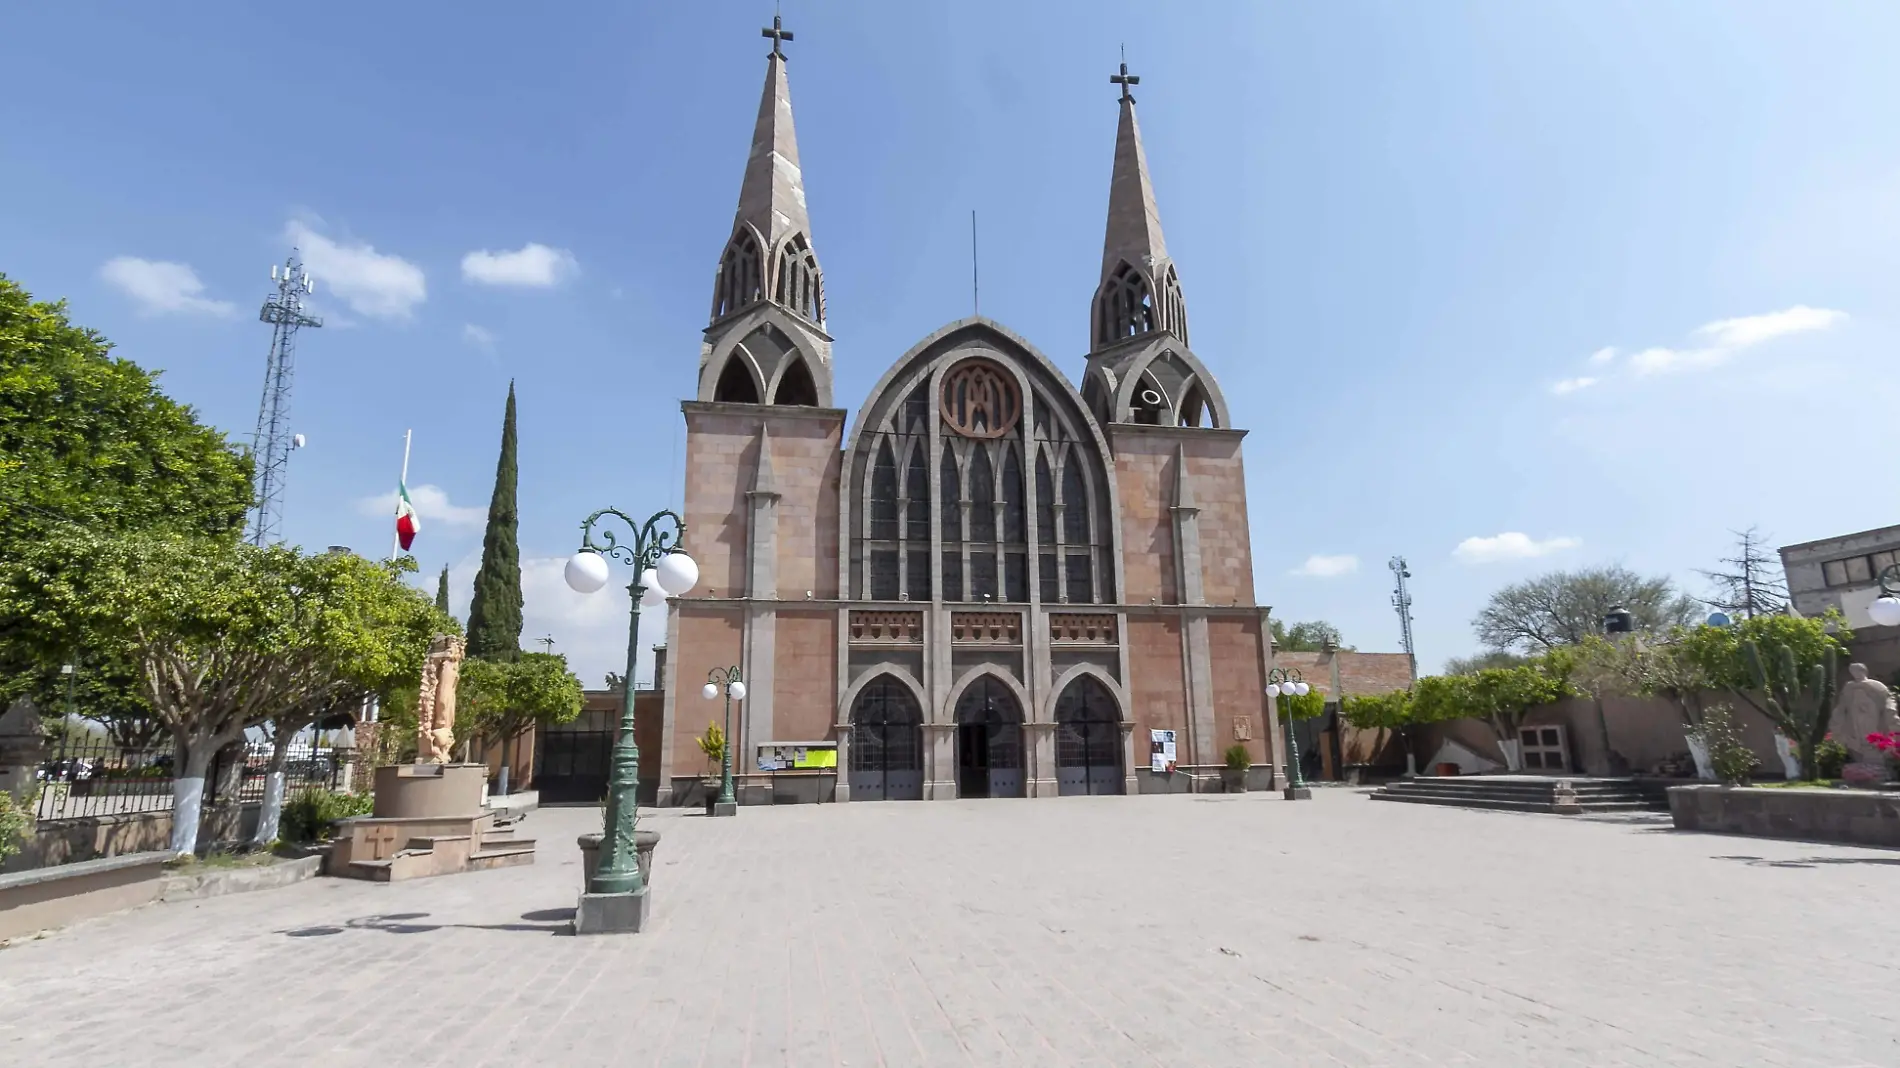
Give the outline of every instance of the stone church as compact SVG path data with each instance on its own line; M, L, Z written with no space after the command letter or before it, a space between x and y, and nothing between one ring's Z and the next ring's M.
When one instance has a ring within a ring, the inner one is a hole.
M895 358L853 416L833 394L833 338L851 325L827 319L824 271L806 201L781 37L776 29L736 212L714 276L695 399L686 401L685 544L702 568L699 588L671 604L662 724L641 727L660 804L696 801L707 766L696 739L723 708L700 693L711 668L738 665L750 690L733 714L741 801L929 799L1206 789L1236 741L1251 752L1256 785L1268 785L1278 758L1276 711L1263 690L1271 655L1266 608L1255 604L1242 452L1243 437L1213 372L1192 349L1182 274L1167 252L1125 65L1122 71L1101 272L1086 306L1091 340L1079 388L1043 351L1002 324L976 316L937 327ZM835 771L760 768L762 746L835 747ZM1175 731L1175 771L1151 771L1151 731Z

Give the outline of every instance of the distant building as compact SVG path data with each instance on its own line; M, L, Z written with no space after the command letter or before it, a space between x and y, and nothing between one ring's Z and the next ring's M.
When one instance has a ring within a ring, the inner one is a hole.
M1876 626L1868 615L1868 607L1879 594L1878 578L1883 570L1900 563L1900 525L1783 547L1779 550L1794 608L1804 616L1819 616L1831 608L1839 611L1855 635L1850 649L1853 659L1867 664L1874 677L1892 682L1900 669L1900 628Z

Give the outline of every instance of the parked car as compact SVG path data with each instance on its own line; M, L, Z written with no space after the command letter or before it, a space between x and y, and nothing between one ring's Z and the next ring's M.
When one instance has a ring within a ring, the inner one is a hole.
M65 758L48 761L39 769L38 777L41 781L68 782L78 782L90 779L94 772L94 766L91 762L77 758Z

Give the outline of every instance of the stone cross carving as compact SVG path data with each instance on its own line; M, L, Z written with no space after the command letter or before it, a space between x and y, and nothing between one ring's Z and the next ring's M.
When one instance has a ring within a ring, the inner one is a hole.
M394 828L386 825L377 825L369 828L361 832L361 838L369 850L369 860L386 860L395 851L394 844L397 836Z
M417 707L418 741L417 763L450 763L454 737L454 726L459 665L465 654L465 644L459 636L443 635L432 641L421 675Z
M1851 762L1843 777L1851 781L1867 780L1878 782L1886 779L1885 756L1867 741L1867 735L1875 733L1890 733L1896 730L1896 702L1893 694L1886 685L1869 677L1865 664L1855 663L1849 666L1850 681L1841 685L1835 706L1830 716L1829 729L1835 740L1849 751Z

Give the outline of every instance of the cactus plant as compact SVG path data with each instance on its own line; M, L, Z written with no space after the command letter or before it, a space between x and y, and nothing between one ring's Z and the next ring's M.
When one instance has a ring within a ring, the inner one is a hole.
M1741 643L1741 651L1754 688L1763 694L1763 702L1749 701L1770 718L1784 735L1798 743L1803 778L1811 782L1819 778L1819 766L1815 757L1825 736L1838 684L1838 650L1831 645L1825 650L1821 662L1811 665L1805 673L1797 670L1794 651L1786 646L1771 647L1778 670L1771 674L1762 649L1756 642L1749 640Z

